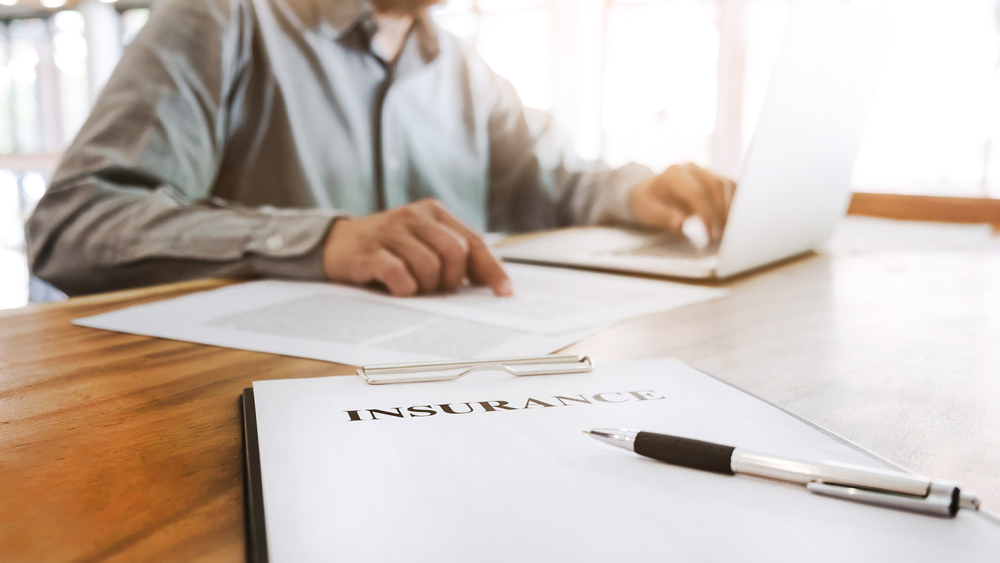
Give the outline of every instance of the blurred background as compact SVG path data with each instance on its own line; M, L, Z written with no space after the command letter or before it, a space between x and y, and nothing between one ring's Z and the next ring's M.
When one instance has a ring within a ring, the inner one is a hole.
M752 138L771 69L780 47L789 0L451 0L433 10L439 24L476 47L489 64L512 82L526 105L550 111L572 138L581 156L604 159L613 165L635 160L658 169L676 162L693 161L722 174L738 177L740 162ZM994 209L1000 194L1000 0L850 0L855 5L890 14L894 20L893 43L851 182L855 192L960 198L964 209ZM30 293L22 224L42 195L64 147L71 141L122 53L147 20L157 0L0 0L0 309L23 306L30 299L58 299L58 295L37 284Z

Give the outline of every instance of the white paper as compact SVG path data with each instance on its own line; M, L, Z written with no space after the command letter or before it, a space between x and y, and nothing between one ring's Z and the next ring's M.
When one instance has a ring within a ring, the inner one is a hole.
M76 325L226 347L358 365L461 359L543 355L561 349L595 333L603 327L594 327L557 335L538 334L422 312L358 297L353 288L322 284L261 280L75 320Z
M420 298L396 298L370 290L332 284L266 280L246 283L150 304L142 305L74 321L76 325L243 349L359 365L438 360L542 355L562 349L621 319L719 297L724 291L642 280L542 268L515 266L509 270L516 286L524 288L513 298L497 298L482 288L465 287L452 296ZM606 303L595 309L587 302Z
M679 435L779 454L881 466L879 462L771 406L674 360L650 360L599 365L594 373L517 378L503 374L482 374L454 382L369 386L354 376L254 383L268 545L271 561L653 561L994 561L1000 550L1000 526L980 513L961 511L955 519L941 519L812 495L800 486L740 476L732 477L666 465L599 442L580 432L595 427L626 427ZM480 402L496 406L503 400L518 410L486 410ZM403 413L403 417L373 413L366 409ZM469 414L446 414L443 403L457 413L472 408Z
M514 285L515 296L497 299L488 288L467 287L453 294L424 296L401 300L378 294L379 299L393 300L406 307L515 329L541 333L556 334L602 324L606 325L631 317L655 313L717 298L727 294L728 290L611 274L511 263L504 266Z

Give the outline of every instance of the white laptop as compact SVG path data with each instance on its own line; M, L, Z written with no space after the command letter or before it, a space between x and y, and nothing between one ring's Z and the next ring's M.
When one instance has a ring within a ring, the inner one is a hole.
M505 260L700 279L722 279L812 250L829 238L850 201L849 180L889 44L888 22L839 0L810 0L793 3L782 47L774 68L756 134L746 158L721 242L716 246L697 245L689 237L605 227L588 227L555 231L499 246L497 252Z

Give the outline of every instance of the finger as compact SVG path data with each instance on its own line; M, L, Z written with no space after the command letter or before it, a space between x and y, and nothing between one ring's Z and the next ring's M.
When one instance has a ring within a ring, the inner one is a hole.
M496 296L511 296L514 292L513 285L498 259L482 239L477 236L469 242L470 246L469 259L469 277L473 284L490 287Z
M664 182L659 184L664 192L665 197L674 197L701 219L710 238L715 241L720 230L717 216L713 211L708 195L698 182L683 168L679 168L671 176L669 185Z
M456 232L465 239L468 245L468 262L467 273L469 278L474 284L489 286L497 296L508 296L513 294L513 287L499 260L495 257L488 246L477 233L456 218L439 203L431 202L429 208L434 217L439 221Z
M724 179L725 189L726 204L727 214L727 221L728 219L728 213L732 205L733 200L737 186L736 182L732 180L728 179Z
M645 203L643 211L644 218L644 222L649 222L648 226L657 227L670 232L681 232L685 220L689 214L684 210L660 198L652 198L652 200Z
M692 180L692 184L697 190L694 194L696 198L692 203L695 212L704 222L710 239L714 241L719 239L723 230L725 221L724 198L721 193L722 183L714 176L693 164L684 165L684 171ZM709 221L704 221L707 215ZM718 188L718 192L713 188Z
M404 262L418 283L420 292L435 292L441 284L442 262L437 253L422 241L407 228L400 228L397 233L386 239L384 243L389 250Z
M465 238L453 229L442 223L434 222L422 222L411 227L414 235L435 252L440 261L439 289L451 291L459 287L467 277L468 253L468 244Z
M370 278L382 282L392 295L404 297L415 295L419 287L417 282L402 259L398 257L388 250L383 248L376 252L371 260L370 269Z
M709 195L713 210L713 214L719 218L719 226L724 229L727 217L728 209L725 184L723 179L713 174L693 163L689 163L686 167L687 171L703 186Z

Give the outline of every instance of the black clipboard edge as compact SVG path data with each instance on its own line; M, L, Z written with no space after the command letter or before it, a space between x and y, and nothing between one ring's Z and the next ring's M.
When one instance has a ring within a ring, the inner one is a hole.
M268 557L262 488L260 455L253 388L245 388L240 398L241 413L243 418L244 486L244 500L246 527L246 560L251 563L268 563Z

